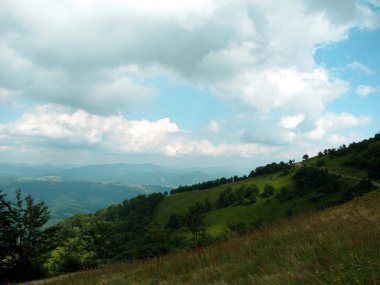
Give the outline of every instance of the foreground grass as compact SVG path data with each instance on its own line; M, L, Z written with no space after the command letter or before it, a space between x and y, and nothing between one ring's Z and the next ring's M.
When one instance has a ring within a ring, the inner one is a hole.
M380 192L376 191L368 194L362 198L341 206L330 208L322 212L311 213L289 219L264 228L247 236L239 237L233 237L229 240L209 247L150 260L116 265L99 270L89 271L67 275L48 280L36 281L31 284L107 284L111 285L124 284L380 284Z

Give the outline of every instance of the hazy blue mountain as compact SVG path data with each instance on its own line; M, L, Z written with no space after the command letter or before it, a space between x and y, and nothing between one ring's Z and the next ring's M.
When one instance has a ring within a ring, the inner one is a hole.
M4 163L0 164L0 176L12 176L10 177L17 176L15 177L22 176L40 176L45 174L49 172L59 171L63 169L67 168L67 166L41 165L19 164L7 163Z
M157 185L171 187L175 187L179 185L183 185L192 184L212 179L223 176L232 176L238 173L221 169L204 169L200 168L178 169L160 166L152 164L107 164L103 165L92 165L65 169L48 173L48 175L58 176L65 180L90 181L103 182L105 181L117 183L127 183L149 185Z
M57 221L78 213L89 213L97 210L133 197L142 194L157 192L163 192L171 189L160 186L134 185L121 185L109 183L69 181L43 181L31 180L29 181L22 181L9 183L0 185L0 189L4 189L10 198L14 199L15 193L15 189L21 188L23 195L30 194L37 200L42 200L47 203L51 212L51 224Z
M219 168L195 168L179 169L149 164L115 164L93 165L75 167L71 166L36 165L8 164L0 164L0 189L4 189L10 196L14 196L14 189L21 188L24 194L30 194L37 200L42 200L47 203L52 214L52 222L57 221L77 213L89 213L135 196L139 194L168 191L180 185L187 185L210 180L224 176L229 177L241 174Z
M175 187L181 185L193 184L224 176L229 177L236 175L241 175L241 173L220 168L190 168L184 169L165 167L152 164L114 164L92 165L76 167L40 165L29 165L5 164L0 164L0 180L12 177L17 178L17 180L24 179L44 179L43 176L47 179L54 177L62 181L76 181L99 182L126 183L130 184L157 185L169 187Z

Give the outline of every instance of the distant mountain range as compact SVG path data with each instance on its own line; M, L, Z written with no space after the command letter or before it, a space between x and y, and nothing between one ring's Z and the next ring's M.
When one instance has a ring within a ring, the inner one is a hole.
M39 180L72 181L101 182L130 184L149 185L157 185L167 187L175 187L181 185L186 185L200 182L224 176L228 177L242 174L235 171L228 170L221 168L189 168L183 169L164 167L152 164L112 164L90 165L77 167L41 165L0 164L0 182L5 179L12 180Z
M220 168L197 168L177 169L150 164L111 164L82 166L78 167L43 165L0 164L0 189L4 189L10 197L14 197L14 190L21 187L23 194L30 194L37 200L43 200L48 204L52 217L50 224L77 213L88 213L122 201L141 194L169 191L176 186L197 183L224 176L229 177L242 174Z

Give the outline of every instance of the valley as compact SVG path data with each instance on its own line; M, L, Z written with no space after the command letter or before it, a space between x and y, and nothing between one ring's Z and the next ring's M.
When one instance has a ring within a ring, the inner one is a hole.
M169 191L173 187L178 186L182 183L191 184L218 177L225 174L233 175L237 173L222 168L206 169L175 169L149 164L120 164L94 165L74 167L70 166L32 165L2 164L0 168L0 187L10 198L14 199L16 189L21 189L23 193L32 195L35 199L43 201L49 206L51 216L48 225L52 225L70 216L81 213L92 213L97 210L136 196L140 194L146 194Z

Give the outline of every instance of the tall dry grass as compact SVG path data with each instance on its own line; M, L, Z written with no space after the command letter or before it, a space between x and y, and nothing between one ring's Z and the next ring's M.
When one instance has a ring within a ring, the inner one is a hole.
M227 241L193 251L175 254L155 259L111 266L103 269L72 274L46 280L30 283L34 284L58 285L79 284L107 284L111 285L126 284L269 284L374 284L380 284L380 192L374 192L360 199L341 206L333 207L321 212L311 213L288 219L262 229L249 235L241 237L234 237Z

